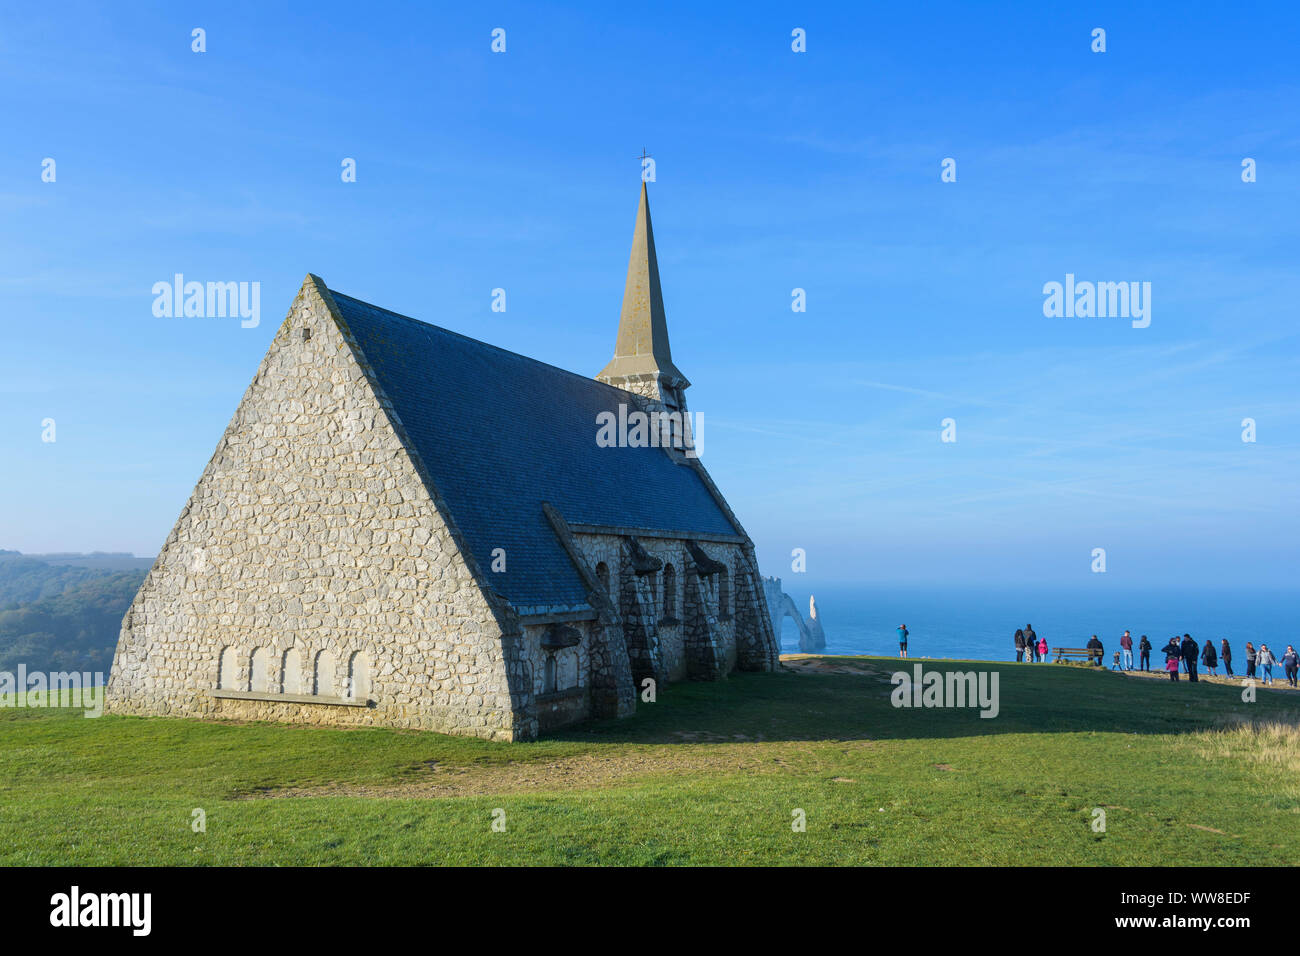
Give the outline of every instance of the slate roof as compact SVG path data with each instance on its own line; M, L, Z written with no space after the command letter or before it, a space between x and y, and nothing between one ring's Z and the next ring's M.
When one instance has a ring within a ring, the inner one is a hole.
M632 402L623 390L331 291L334 301L382 386L488 583L516 607L586 606L586 589L542 511L542 501L550 501L570 524L614 525L682 533L738 534L693 468L675 463L662 448L597 447L597 414ZM506 572L491 572L493 548L505 548Z

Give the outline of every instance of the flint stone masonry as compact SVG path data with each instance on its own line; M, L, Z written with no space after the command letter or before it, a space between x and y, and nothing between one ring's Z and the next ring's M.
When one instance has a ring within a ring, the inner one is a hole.
M506 740L530 736L525 693L512 696L510 664L522 675L517 649L522 633L506 634L422 481L315 282L305 283L184 511L126 616L110 678L109 712L421 728ZM346 663L356 652L369 655L373 688L368 707L214 697L218 662L225 647L236 648L235 687L249 688L251 653L260 646L270 650L269 686L281 687L283 655L295 648L309 673L321 650L331 652L330 687L347 686Z
M197 485L123 620L105 703L110 713L423 729L506 741L525 740L582 719L631 715L647 681L718 680L733 670L774 670L779 653L751 541L701 464L669 448L597 449L595 411L619 403L684 409L685 378L670 363L646 196L643 190L618 346L650 350L614 360L603 385L332 292L314 275L306 279ZM512 423L528 415L540 424L512 438L519 453L502 453ZM522 375L539 390L511 406L515 380Z

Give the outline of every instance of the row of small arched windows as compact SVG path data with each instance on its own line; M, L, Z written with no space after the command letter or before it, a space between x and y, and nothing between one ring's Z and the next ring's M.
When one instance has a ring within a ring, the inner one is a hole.
M289 648L281 655L278 675L273 679L271 671L272 651L264 646L253 649L243 661L246 666L240 676L240 655L236 648L227 645L221 652L218 664L217 687L221 689L299 695L364 699L370 694L370 664L364 652L355 652L348 657L345 683L339 692L337 658L330 650L321 650L313 657L310 673L304 671L302 658L297 648Z

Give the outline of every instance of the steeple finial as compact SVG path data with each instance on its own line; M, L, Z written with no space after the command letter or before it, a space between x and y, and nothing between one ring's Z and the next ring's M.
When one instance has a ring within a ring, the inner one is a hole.
M681 391L690 384L672 362L646 185L643 180L630 257L614 357L598 375L598 380L656 398L677 407L682 405Z

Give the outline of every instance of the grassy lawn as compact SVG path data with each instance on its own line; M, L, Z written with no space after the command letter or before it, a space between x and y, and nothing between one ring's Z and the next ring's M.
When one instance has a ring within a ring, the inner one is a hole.
M998 670L1001 713L983 720L974 709L897 709L890 704L892 659L831 658L797 663L798 673L734 675L720 684L673 684L628 720L593 723L536 744L499 744L432 734L116 717L84 719L78 711L0 708L0 864L829 864L1032 865L1293 864L1300 861L1293 835L1300 798L1300 694L1259 688L1257 702L1243 703L1239 686L1137 679L1085 667L922 661L927 669ZM1106 809L1105 833L1092 830L1094 807ZM190 828L195 807L206 813L206 833ZM790 828L796 808L806 814L806 832ZM505 832L491 828L496 808L505 811Z

